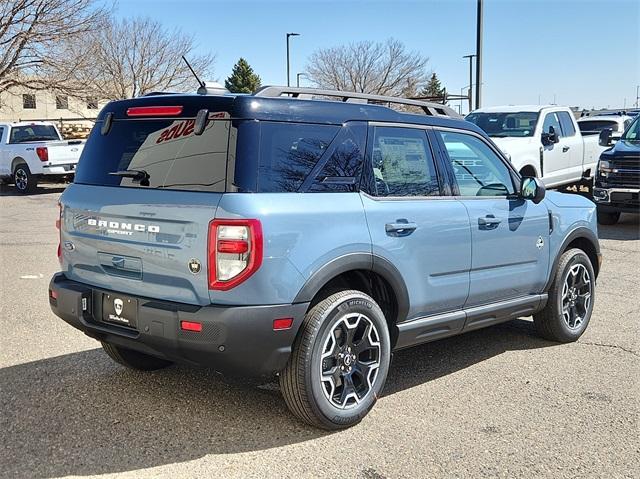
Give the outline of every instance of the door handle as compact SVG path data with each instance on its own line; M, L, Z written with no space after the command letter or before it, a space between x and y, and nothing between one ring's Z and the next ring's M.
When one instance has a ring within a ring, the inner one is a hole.
M399 219L393 223L389 223L385 224L385 229L386 233L390 236L394 236L398 237L407 236L414 232L418 227L417 223L409 222L403 219Z
M478 218L478 224L480 227L484 227L484 229L492 229L496 227L501 223L501 219L495 218L495 216L491 215L486 215L488 216Z
M562 149L563 152L567 152L570 148L570 146L564 146Z

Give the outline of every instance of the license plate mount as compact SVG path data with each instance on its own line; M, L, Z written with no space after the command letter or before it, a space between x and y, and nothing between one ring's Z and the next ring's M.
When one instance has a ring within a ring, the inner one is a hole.
M130 328L136 329L137 323L138 304L137 299L128 296L111 293L103 293L102 304L102 320L107 323L114 324Z

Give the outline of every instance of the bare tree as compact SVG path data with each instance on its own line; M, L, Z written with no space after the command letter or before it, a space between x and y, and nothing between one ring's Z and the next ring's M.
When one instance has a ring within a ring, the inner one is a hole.
M106 11L92 0L0 0L0 92L16 86L38 89L51 88L51 83L62 84L62 78L48 78L42 74L44 69L62 60L60 50L62 45L88 32L97 30L105 17Z
M413 96L426 81L428 76L426 69L428 58L416 52L409 52L401 42L389 38L385 43L364 41L342 46L316 50L311 56L307 66L307 75L318 87L350 91L396 96Z
M130 98L154 91L172 90L176 91L195 90L197 82L181 58L184 54L202 79L206 79L211 73L215 57L210 54L199 55L194 52L196 46L192 37L183 33L179 30L168 31L159 23L146 17L129 20L112 20L98 32L88 37L82 45L72 42L68 44L69 67L62 69L56 65L57 71L49 76L74 80L65 82L64 92L73 96L90 96L102 99L121 99Z

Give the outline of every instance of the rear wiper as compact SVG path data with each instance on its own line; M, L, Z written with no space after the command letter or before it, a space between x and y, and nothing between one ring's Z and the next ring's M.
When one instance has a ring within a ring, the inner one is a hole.
M150 176L146 171L142 170L121 170L123 171L110 172L109 175L131 178L135 182L139 182L141 186L149 186L149 182Z

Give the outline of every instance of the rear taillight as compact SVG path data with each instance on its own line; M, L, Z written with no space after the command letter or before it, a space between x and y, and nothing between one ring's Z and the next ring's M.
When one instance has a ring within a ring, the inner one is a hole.
M58 209L59 207L58 217L55 223L56 229L58 229L59 235L59 242L57 250L57 253L58 261L62 264L61 238L61 226L62 210L62 206L60 202L58 202Z
M47 162L48 160L48 151L47 147L36 147L36 153L41 162Z
M261 224L259 220L251 219L239 219L229 220L221 219L212 221L209 226L208 251L208 271L209 289L216 290L229 290L244 281L261 267L263 255L263 241Z

